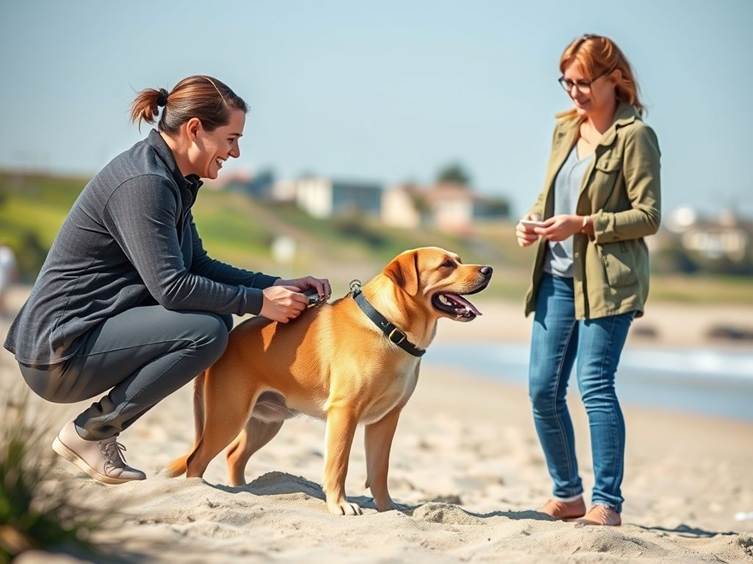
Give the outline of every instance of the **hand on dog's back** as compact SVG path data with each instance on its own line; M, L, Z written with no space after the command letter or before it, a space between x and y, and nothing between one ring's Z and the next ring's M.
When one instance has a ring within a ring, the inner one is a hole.
M288 321L297 317L306 309L308 302L307 298L298 288L291 286L271 286L263 290L263 303L259 315L268 319L282 323L287 323Z

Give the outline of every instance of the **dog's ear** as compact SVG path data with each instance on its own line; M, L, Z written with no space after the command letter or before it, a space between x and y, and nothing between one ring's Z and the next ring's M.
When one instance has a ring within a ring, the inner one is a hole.
M418 252L413 251L400 254L388 264L383 273L397 285L405 290L410 296L415 296L418 291Z

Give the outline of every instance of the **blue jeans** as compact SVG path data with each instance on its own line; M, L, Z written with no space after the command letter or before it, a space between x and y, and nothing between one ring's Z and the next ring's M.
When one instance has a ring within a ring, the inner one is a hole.
M621 494L624 465L625 433L624 420L615 391L615 372L635 312L594 319L575 320L573 279L544 274L538 290L531 345L529 371L529 393L533 407L534 422L554 486L553 493L556 498L566 499L581 495L583 490L576 459L573 428L566 402L567 383L573 366L577 358L576 372L581 396L588 416L595 481L591 504L608 505L620 513L624 499Z

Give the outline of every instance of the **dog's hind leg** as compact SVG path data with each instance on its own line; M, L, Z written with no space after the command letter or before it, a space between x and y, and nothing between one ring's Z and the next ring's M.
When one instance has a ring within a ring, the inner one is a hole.
M203 430L192 452L187 458L186 467L186 477L201 477L212 459L227 446L243 427L248 417L252 403L257 395L257 391L252 388L240 388L235 385L236 381L217 372L217 368L212 368L205 374Z
M251 417L246 424L245 428L240 432L231 445L227 452L228 480L231 485L238 486L245 484L245 468L248 461L251 456L270 441L280 430L285 420L268 422Z
M251 455L268 443L279 431L284 420L295 416L297 412L287 407L285 397L273 390L269 390L260 394L256 400L250 417L241 431L233 442L227 452L228 471L229 481L232 485L241 485L245 483L244 473L245 467Z

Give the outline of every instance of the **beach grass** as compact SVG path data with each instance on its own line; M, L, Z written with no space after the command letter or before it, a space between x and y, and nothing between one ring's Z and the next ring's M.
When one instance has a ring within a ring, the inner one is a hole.
M103 526L102 515L80 506L73 500L74 494L65 481L50 481L55 475L56 460L48 447L47 429L29 407L27 394L16 393L6 397L2 403L2 411L0 415L0 562L8 562L21 553L28 550L91 551L93 547L88 540L92 532Z

